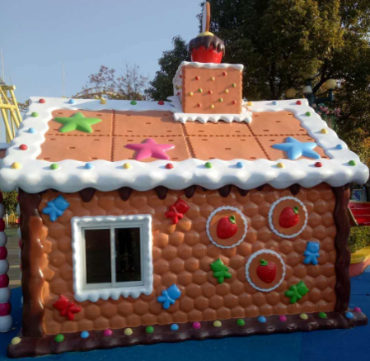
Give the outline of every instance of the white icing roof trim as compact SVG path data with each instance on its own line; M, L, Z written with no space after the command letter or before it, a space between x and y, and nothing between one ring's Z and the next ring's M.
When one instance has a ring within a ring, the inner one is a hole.
M39 98L31 98L31 103L20 128L7 151L7 156L0 162L0 190L11 191L18 187L30 193L35 193L51 188L64 192L75 192L88 187L92 187L102 191L111 191L125 186L142 191L148 190L160 185L177 190L193 185L199 185L209 189L217 189L228 184L232 184L243 189L253 189L264 184L269 184L278 190L297 183L304 187L312 187L325 181L333 187L342 186L352 181L362 184L367 181L369 174L368 168L360 162L358 156L347 147L308 104L306 99L301 100L302 105L297 105L295 100L278 101L276 105L270 101L255 102L250 106L251 112L266 111L290 111L300 120L301 124L332 159L319 159L323 166L319 168L314 166L316 160L311 159L270 161L265 159L250 161L236 159L231 161L211 160L213 168L205 168L205 160L191 159L179 162L171 162L175 168L169 169L164 168L168 161L162 160L146 163L130 160L111 162L100 160L92 161L93 169L85 169L84 162L73 160L66 160L59 162L59 170L50 170L50 162L35 159L41 152L41 146L44 141L52 111L61 108L76 110L97 110L110 109L130 111L143 111L150 110L173 111L174 107L170 104L160 105L155 102L137 102L137 105L130 105L130 101L121 101L107 100L107 104L100 104L100 100L76 100L76 104L68 104L68 99L60 98L45 98L46 104L37 103ZM12 162L20 162L22 169L11 169ZM132 169L122 169L123 163L131 163ZM29 147L27 151L18 150L21 144L25 144ZM36 134L27 133L30 127L35 128ZM334 149L337 144L342 144L343 150ZM323 134L319 131L325 127L329 134ZM349 160L354 160L357 166L348 165ZM32 112L39 112L39 117L31 117ZM243 162L243 168L237 168L237 162ZM276 167L279 162L285 164L284 168ZM305 112L310 112L312 116L306 116Z
M251 123L252 119L252 114L247 108L243 106L241 114L206 114L184 113L182 111L182 107L180 102L176 96L173 96L168 98L172 103L174 107L172 111L174 112L174 120L184 124L188 121L193 121L191 122L198 121L204 124L208 122L216 123L220 120L224 121L228 123L232 123L233 121L238 122L242 122Z

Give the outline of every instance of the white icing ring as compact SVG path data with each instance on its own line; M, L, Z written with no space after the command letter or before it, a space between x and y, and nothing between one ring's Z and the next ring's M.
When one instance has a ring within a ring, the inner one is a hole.
M272 231L277 235L283 238L293 238L299 235L304 229L307 226L308 216L307 210L303 202L298 199L298 198L290 196L286 196L281 198L272 204L272 205L269 211L268 217L269 225ZM273 215L274 210L278 204L285 200L293 200L300 204L305 214L305 219L304 223L302 227L297 233L290 235L286 235L282 233L279 232L274 226L272 217Z
M207 229L207 234L212 243L218 247L226 249L231 248L233 248L239 245L244 239L247 233L247 228L248 228L247 224L247 220L244 214L238 209L234 207L226 206L222 206L224 207L219 207L214 210L210 215L207 220L206 231ZM217 243L212 237L210 231L210 223L212 219L215 214L223 210L231 210L239 214L242 219L244 223L244 231L243 235L239 241L237 243L230 246L224 246Z
M248 281L251 285L254 288L262 292L269 292L275 289L280 286L283 281L285 277L286 270L284 261L283 259L277 252L270 250L263 249L263 250L258 251L251 255L245 267L246 277ZM283 271L282 276L280 280L277 284L270 288L266 289L261 288L254 284L251 279L249 273L249 268L253 260L258 256L264 253L272 254L274 255L278 258L282 265Z

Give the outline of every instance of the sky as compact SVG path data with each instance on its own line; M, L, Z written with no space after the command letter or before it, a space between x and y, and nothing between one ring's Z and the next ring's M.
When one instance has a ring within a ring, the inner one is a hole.
M19 102L23 102L31 96L63 96L62 70L64 61L65 73L65 96L71 96L79 92L86 83L90 74L98 72L101 65L120 70L125 62L139 65L142 73L152 79L159 68L158 61L163 51L171 49L171 41L174 36L181 35L187 42L198 34L198 22L196 15L201 11L200 0L16 0L0 0L0 47L3 51L5 82L16 86L16 96Z

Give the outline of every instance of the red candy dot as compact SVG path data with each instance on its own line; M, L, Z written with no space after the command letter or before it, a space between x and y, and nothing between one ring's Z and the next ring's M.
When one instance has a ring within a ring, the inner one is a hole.
M6 247L0 247L0 260L5 260L7 256L7 251Z
M162 100L161 100L157 103L160 105L164 105L164 101Z
M200 78L201 77L197 76L196 75L195 80L199 80Z
M196 105L199 107L201 107L201 104L199 103Z
M7 274L2 274L4 275L0 275L0 288L3 288L8 287L9 283L9 278Z
M301 105L302 103L299 99L296 103L297 105Z
M28 146L24 144L21 144L19 147L19 149L24 151L28 149Z
M104 330L103 334L105 335L103 336L108 336L108 337L112 335L113 334L112 330L108 329L107 329L105 330Z
M212 91L210 90L209 89L208 94L212 94Z
M315 165L315 167L322 167L322 163L320 162L316 162Z
M225 76L227 75L227 72L225 72L221 73Z
M235 99L234 101L233 99L232 104L235 105L236 103Z
M173 169L174 168L173 164L169 163L167 164L166 164L165 168L168 169Z
M41 99L43 98L39 99L39 103L43 103L41 104L46 103L45 99Z
M354 312L362 312L361 309L362 308L356 307L354 308Z
M8 301L7 303L4 303L0 304L0 316L5 316L10 315L11 311L11 305Z

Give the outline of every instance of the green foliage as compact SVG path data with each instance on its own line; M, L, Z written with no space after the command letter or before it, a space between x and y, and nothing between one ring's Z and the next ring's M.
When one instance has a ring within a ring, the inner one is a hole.
M362 248L365 247L370 244L370 227L352 227L350 231L350 235L349 238L348 243L351 253L353 253Z
M14 213L16 213L16 210L18 202L17 199L18 195L19 194L15 191L11 192L3 192L3 203L5 210L5 212L9 214Z
M159 60L160 70L156 72L154 79L150 82L150 86L145 92L151 99L156 100L164 100L173 95L173 86L172 81L181 62L189 59L188 52L188 46L184 40L179 36L173 38L172 42L173 46L173 49L168 51L164 51L162 56Z

